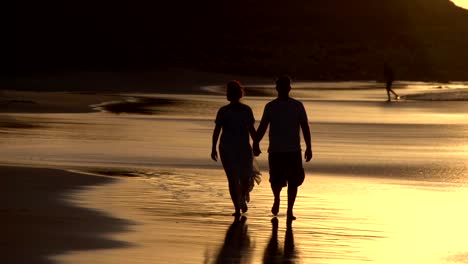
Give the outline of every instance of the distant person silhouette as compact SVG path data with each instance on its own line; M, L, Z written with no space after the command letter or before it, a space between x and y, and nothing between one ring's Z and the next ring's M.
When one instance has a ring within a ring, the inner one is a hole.
M254 164L254 158L250 141L249 135L254 139L256 133L254 125L255 120L251 108L239 101L244 95L244 90L239 81L231 81L227 83L226 90L227 100L231 102L218 110L215 122L215 126L212 137L212 147L211 158L216 162L218 158L218 154L216 148L219 136L222 129L219 147L221 161L228 179L229 189L230 195L235 209L234 216L239 216L241 211L246 213L248 209L247 204L250 200L249 192L252 190L255 181L260 183L260 173L258 169Z
M386 89L388 98L387 101L390 102L391 100L390 92L391 93L395 96L396 101L397 100L401 99L400 98L398 94L391 88L394 80L395 80L395 73L393 69L388 63L384 63L384 76L386 83Z
M271 188L274 195L274 202L271 211L273 215L277 215L279 211L280 201L280 194L283 187L288 186L288 202L287 215L288 219L295 220L293 209L299 186L303 183L305 175L302 163L300 139L300 129L302 129L303 137L306 144L305 158L308 163L312 158L311 138L307 115L303 103L288 96L291 89L289 76L280 76L276 82L277 98L266 104L253 146L254 155L258 156L261 152L259 144L269 125L269 142L268 155Z
M278 219L275 217L271 220L272 224L272 233L268 244L264 252L263 261L264 264L289 263L295 263L297 258L298 258L296 248L295 250L294 238L291 221L287 221L287 227L284 240L284 245L282 249L280 248L278 240Z

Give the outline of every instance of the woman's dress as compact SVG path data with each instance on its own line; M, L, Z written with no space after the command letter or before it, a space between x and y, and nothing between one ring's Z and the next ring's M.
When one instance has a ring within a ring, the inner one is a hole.
M217 115L215 123L222 126L222 132L219 147L219 154L227 177L230 184L239 184L244 188L248 189L247 195L252 189L255 182L259 183L261 179L259 170L255 162L250 141L248 125L253 125L255 121L251 108L243 104L230 104L220 108ZM248 202L248 195L244 197Z

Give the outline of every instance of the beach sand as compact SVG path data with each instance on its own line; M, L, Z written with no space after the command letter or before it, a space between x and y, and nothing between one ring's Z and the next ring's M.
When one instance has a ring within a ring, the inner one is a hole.
M0 195L2 203L0 213L2 231L1 242L2 262L7 263L50 263L49 256L77 250L105 249L125 247L129 245L127 242L110 239L107 235L128 230L133 223L129 220L116 218L100 211L77 206L66 201L73 193L91 186L109 184L117 180L107 177L102 177L73 173L55 169L49 169L26 167L0 167Z
M134 171L135 176L103 177L51 169L12 167L2 167L2 201L9 201L2 208L2 225L6 231L2 237L2 253L10 263L277 263L285 261L299 263L466 263L466 238L468 234L464 227L468 217L463 210L468 192L457 185L394 180L359 179L339 176L309 175L300 190L295 212L298 218L289 229L286 222L284 202L277 218L273 218L270 212L271 194L266 181L257 186L252 195L252 201L244 223L236 221L230 214L232 210L225 180L220 170L139 169ZM276 230L271 219L278 219L279 224ZM284 191L282 199L286 199Z
M221 84L199 87L205 92L194 92L193 88L180 88L177 93L118 93L30 92L4 91L0 106L0 146L0 183L1 193L0 216L3 230L0 242L2 257L8 263L325 263L468 263L468 237L466 205L468 198L467 102L404 101L384 104L385 94L371 83L339 83L325 91L314 87L328 84L298 83L295 95L305 102L311 124L315 158L305 165L306 179L299 191L294 214L299 218L290 225L286 223L285 210L286 190L283 191L280 213L276 219L270 213L272 198L269 186L266 154L258 158L264 179L253 191L248 213L241 219L234 219L225 176L220 164L209 160L210 140L214 116L218 107L226 103L220 89ZM119 115L106 112L98 112L89 106L110 101L139 102L142 97L152 103L143 106L147 113L133 112L134 104ZM262 91L244 99L259 120L264 105L271 97L261 89L272 89L269 85L252 84L248 86ZM412 88L401 88L400 92L413 95L433 93L438 85L426 84L412 84ZM267 142L262 142L262 150L266 150Z

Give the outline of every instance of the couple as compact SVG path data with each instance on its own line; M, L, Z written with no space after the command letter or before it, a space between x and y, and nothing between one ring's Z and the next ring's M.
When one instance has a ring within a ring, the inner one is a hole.
M221 160L229 182L229 189L235 209L234 216L239 216L241 212L246 212L249 199L249 193L252 189L255 181L259 179L259 173L254 164L254 155L258 156L261 152L259 144L269 126L269 140L268 157L271 189L274 195L274 201L271 211L275 216L279 213L280 199L280 194L283 187L288 186L288 203L287 216L289 220L294 220L293 208L298 188L304 180L304 171L302 165L302 158L300 142L300 129L302 129L303 137L306 144L305 158L308 163L312 158L311 139L306 112L302 103L288 96L291 89L289 76L280 76L276 82L277 98L268 103L265 107L261 121L257 131L254 126L254 117L250 107L239 102L244 93L243 88L238 81L230 81L227 85L227 100L231 102L218 110L213 133L211 158L217 162L218 155L216 148L221 129L222 131L219 147ZM253 149L250 145L249 134L253 141Z

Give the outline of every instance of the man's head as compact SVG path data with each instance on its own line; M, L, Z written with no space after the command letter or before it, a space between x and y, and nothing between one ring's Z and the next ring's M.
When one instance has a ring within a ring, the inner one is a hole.
M286 98L289 97L289 93L291 89L291 87L290 82L291 84L290 78L289 76L283 75L284 76L279 76L277 80L276 81L276 89L278 93L278 97L282 98Z

